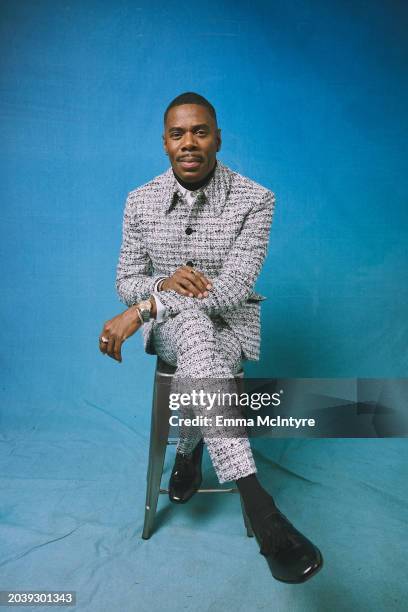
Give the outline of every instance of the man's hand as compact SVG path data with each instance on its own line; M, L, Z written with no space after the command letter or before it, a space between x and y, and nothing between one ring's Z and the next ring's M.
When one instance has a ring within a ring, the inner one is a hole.
M112 319L105 322L104 326L99 338L99 347L101 352L108 355L117 361L122 362L121 349L123 343L126 339L134 334L142 325L141 321L135 306L131 306L130 308ZM108 340L108 342L104 342L103 339Z
M178 268L172 276L164 280L161 286L161 291L173 290L180 294L185 296L202 298L208 296L208 290L212 289L212 284L210 280L205 277L202 273L189 266L183 266Z

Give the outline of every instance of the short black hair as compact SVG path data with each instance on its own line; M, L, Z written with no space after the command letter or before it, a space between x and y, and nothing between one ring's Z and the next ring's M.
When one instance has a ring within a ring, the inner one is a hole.
M206 107L209 112L214 119L215 123L217 124L216 112L214 108L210 102L205 98L199 94L192 92L186 92L179 95L170 102L165 111L164 116L164 123L166 123L167 116L169 111L172 107L179 106L185 104L195 104L200 105Z

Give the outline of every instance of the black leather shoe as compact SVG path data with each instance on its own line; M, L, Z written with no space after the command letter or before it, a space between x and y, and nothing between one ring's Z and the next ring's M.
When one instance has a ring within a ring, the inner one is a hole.
M314 576L323 567L323 558L319 549L296 529L277 508L264 517L260 526L252 529L260 547L260 553L265 556L274 578L284 583L302 583Z
M202 438L190 454L185 455L181 453L176 453L176 457L169 483L169 497L171 502L176 503L186 503L196 493L200 486L202 481L202 473L201 468L203 449L204 444Z

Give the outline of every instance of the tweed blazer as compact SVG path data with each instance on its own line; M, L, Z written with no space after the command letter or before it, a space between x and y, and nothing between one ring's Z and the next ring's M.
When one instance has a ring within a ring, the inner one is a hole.
M172 290L160 292L160 300L166 308L167 316L174 316L187 308L200 308L212 318L221 317L240 339L244 359L257 361L260 353L260 302L265 298L254 291L254 285L266 257L270 228L275 206L275 196L270 190L232 170L217 160L216 171L192 207L185 201L180 192L171 167L167 171L129 193L124 208L122 241L116 275L116 287L120 300L129 306L152 295L157 278L171 276L179 267L188 263L207 276L214 285L207 298L185 297ZM155 355L152 339L153 326L162 324L152 320L142 327L145 351Z

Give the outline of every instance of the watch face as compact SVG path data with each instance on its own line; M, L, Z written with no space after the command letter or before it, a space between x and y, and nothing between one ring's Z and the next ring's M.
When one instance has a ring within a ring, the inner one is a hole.
M142 301L140 304L140 309L144 322L148 322L150 320L151 302L149 301Z

